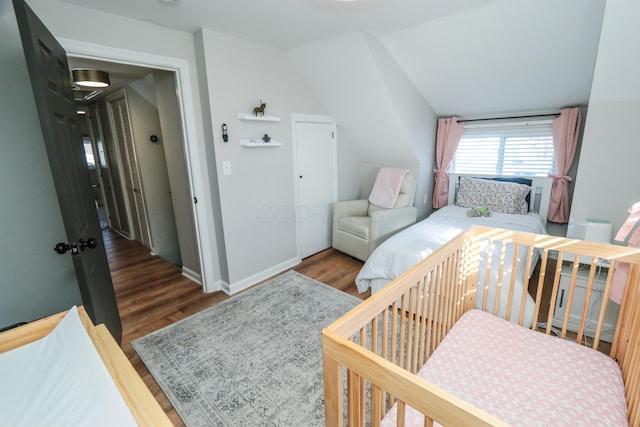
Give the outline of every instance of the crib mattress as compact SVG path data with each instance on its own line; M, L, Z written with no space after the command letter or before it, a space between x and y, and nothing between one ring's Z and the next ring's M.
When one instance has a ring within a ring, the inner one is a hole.
M593 425L628 426L624 386L620 370L614 360L599 352L572 342L526 329L479 310L470 310L460 318L419 373L419 376L514 426L562 426ZM407 407L406 426L423 426L424 417L412 408ZM381 426L395 426L396 410L395 405L382 421Z

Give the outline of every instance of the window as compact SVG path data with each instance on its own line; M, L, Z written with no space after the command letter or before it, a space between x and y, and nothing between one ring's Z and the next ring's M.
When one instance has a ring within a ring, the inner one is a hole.
M493 124L489 123L465 125L465 129L451 166L451 172L456 173L515 176L519 175L536 176L545 176L555 172L555 163L550 119L545 121Z
M89 168L91 169L95 168L95 159L91 142L91 140L85 137L84 139L83 137L83 143L85 154L86 161Z

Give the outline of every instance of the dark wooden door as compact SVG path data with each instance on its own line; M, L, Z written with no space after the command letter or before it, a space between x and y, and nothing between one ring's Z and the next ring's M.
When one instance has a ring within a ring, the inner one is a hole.
M117 341L121 341L121 325L96 207L92 195L91 185L73 95L72 84L65 51L34 13L22 0L13 0L16 15L45 143L67 236L68 242L79 245L92 239L96 239L97 245L94 249L86 248L72 258L84 305L95 324L104 323ZM57 242L41 242L54 248ZM64 256L72 256L69 251Z

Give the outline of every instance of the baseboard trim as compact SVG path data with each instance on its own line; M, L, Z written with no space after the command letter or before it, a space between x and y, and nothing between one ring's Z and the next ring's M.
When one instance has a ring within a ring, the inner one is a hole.
M255 274L237 282L229 284L225 282L222 282L222 291L229 295L232 295L243 290L272 277L284 271L293 267L301 262L301 261L297 256L284 262Z
M188 268L183 266L181 270L182 271L182 275L191 280L199 284L200 285L202 285L202 278L201 274L194 271Z

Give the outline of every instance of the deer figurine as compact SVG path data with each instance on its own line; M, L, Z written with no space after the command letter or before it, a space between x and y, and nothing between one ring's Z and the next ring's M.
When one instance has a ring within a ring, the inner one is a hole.
M263 116L264 116L266 105L267 104L261 101L261 103L259 107L255 107L253 110L253 114L257 117L259 114Z

